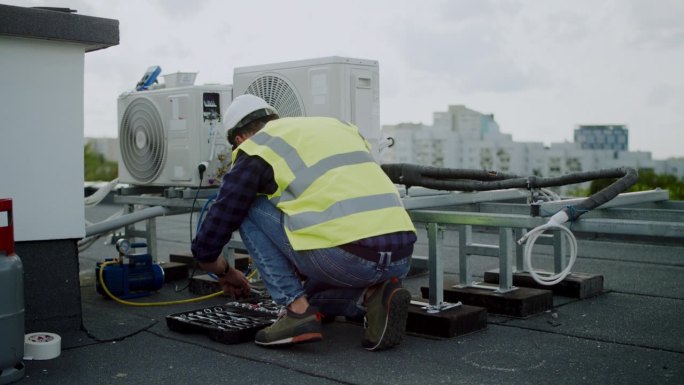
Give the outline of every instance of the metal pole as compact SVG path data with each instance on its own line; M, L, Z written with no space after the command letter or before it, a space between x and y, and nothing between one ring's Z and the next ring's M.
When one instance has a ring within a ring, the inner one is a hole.
M499 289L496 291L502 293L510 291L513 289L512 280L513 250L512 228L506 227L499 228Z
M86 237L95 235L117 229L125 226L127 229L132 228L132 224L151 218L171 214L173 211L165 207L156 206L147 208L110 220L97 223L87 227L86 230Z
M156 218L153 217L147 220L146 229L147 253L152 256L154 262L158 262L158 253L156 231Z
M468 287L473 285L472 273L469 267L468 259L469 257L469 247L472 243L472 226L469 225L459 226L458 233L459 231L459 287Z
M515 268L514 272L520 272L524 271L524 261L523 263L524 255L524 245L519 245L516 241L514 245L515 249ZM514 228L514 242L521 238L528 230L524 228Z
M553 238L554 262L554 273L557 274L563 270L567 263L566 253L567 247L566 242L561 231L554 231Z
M443 231L442 227L436 223L427 223L427 231L429 246L428 260L429 272L429 301L430 305L437 306L443 302L443 291L444 287L443 278L443 260L442 262Z

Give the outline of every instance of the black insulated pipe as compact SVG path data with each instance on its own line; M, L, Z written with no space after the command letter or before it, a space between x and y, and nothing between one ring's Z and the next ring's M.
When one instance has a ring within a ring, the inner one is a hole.
M561 186L592 181L597 179L620 178L607 187L593 194L578 204L564 208L570 220L576 219L581 215L609 201L636 183L638 175L635 169L626 167L583 172L577 172L555 177L542 177L534 176L522 177L518 175L485 170L453 169L402 163L403 164L382 164L381 167L393 183L405 185L407 189L414 185L438 190L455 191L486 191L513 188L525 188L530 189Z

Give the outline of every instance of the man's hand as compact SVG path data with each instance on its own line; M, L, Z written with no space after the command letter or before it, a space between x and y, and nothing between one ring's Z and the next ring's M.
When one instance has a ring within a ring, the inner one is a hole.
M219 278L219 283L223 290L224 294L237 298L249 296L250 292L250 287L249 283L244 274L240 271L236 269L231 268L225 275Z
M242 272L233 268L229 268L227 263L223 257L219 257L215 262L209 262L199 263L201 269L219 276L219 283L224 293L225 294L236 298L249 296L250 290L250 286L248 281Z

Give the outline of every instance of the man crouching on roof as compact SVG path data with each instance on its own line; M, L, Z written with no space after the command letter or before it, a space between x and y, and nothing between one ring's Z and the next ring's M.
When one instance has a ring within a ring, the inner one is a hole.
M369 350L383 350L399 345L403 338L411 293L400 285L409 270L416 232L393 184L373 159L367 142L353 125L331 118L315 117L279 118L276 110L261 98L247 94L236 98L227 110L224 120L229 142L233 147L233 167L224 177L217 198L192 244L193 255L203 269L219 275L222 288L226 294L249 294L250 287L243 273L231 267L219 255L235 230L239 229L241 237L274 301L287 309L277 322L256 334L255 343L264 346L275 346L317 341L322 339L321 316L366 317L362 346Z

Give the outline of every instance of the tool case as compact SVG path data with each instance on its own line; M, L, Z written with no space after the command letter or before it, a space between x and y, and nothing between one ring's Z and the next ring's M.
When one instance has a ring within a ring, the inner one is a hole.
M253 340L258 330L269 326L275 322L280 311L281 307L270 300L258 302L230 302L224 305L214 306L168 315L166 319L167 326L170 330L182 333L196 333L205 334L215 341L226 344L235 344Z

